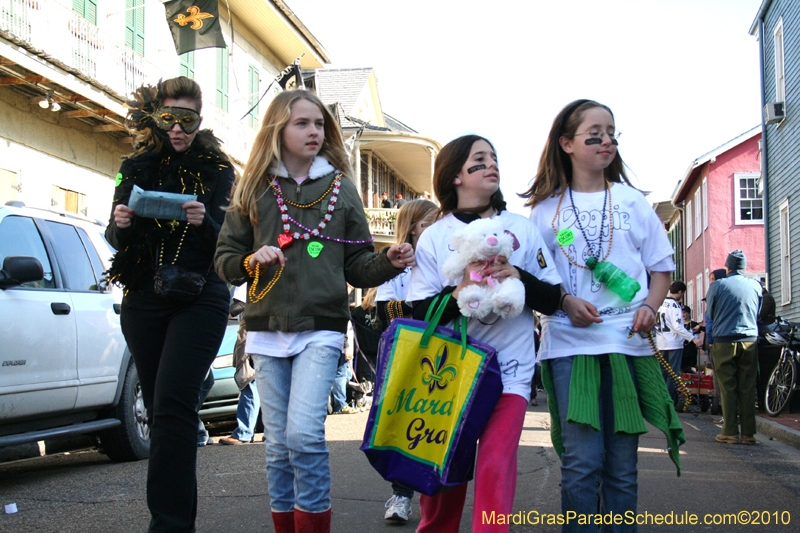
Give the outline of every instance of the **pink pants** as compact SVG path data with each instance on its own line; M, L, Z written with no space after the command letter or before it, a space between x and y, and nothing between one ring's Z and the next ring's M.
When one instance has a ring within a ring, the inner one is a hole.
M512 513L517 477L517 452L527 406L527 399L515 394L503 394L495 407L479 440L475 476L475 491L472 525L472 532L508 532L509 525L484 523L484 511L487 517L494 511L495 515ZM467 491L466 483L433 497L421 495L419 500L421 519L416 533L458 533L462 513Z

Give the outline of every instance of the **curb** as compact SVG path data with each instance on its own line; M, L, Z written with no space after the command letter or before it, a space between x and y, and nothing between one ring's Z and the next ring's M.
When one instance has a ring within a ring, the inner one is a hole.
M774 438L794 447L800 450L800 431L793 429L774 421L761 416L756 416L756 424L758 433Z

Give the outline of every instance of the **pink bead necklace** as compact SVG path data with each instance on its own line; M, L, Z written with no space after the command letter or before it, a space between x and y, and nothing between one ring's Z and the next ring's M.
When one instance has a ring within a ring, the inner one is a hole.
M309 240L312 236L341 243L352 244L361 244L373 242L372 236L367 240L350 240L331 237L322 234L321 232L332 218L341 183L342 174L340 173L335 177L332 187L332 195L325 215L318 225L318 227L313 230L304 226L289 215L287 210L286 203L290 203L294 206L301 207L309 207L319 202L324 196L315 202L304 206L299 205L284 199L282 193L279 182L277 177L274 178L271 184L280 210L284 233L278 236L278 242L281 249L285 249L292 244L294 240ZM290 222L299 228L305 232L301 234L299 231L291 232Z

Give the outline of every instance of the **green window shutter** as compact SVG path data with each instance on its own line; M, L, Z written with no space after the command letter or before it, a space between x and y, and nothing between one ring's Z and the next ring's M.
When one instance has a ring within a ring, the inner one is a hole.
M126 7L125 16L126 23L125 42L126 47L133 49L134 45L135 26L134 15L134 10L130 8L134 7L134 0L125 0L125 9Z
M217 107L224 111L228 112L228 102L229 98L228 93L228 49L218 48L216 50L216 103Z
M126 45L140 55L144 55L144 40L145 36L144 19L144 0L126 0L126 33L125 37Z
M251 66L249 67L248 78L249 96L248 100L249 106L255 106L250 113L249 119L250 127L254 129L258 129L258 121L259 111L257 103L260 95L259 92L259 72L255 67Z
M189 51L179 56L180 63L179 66L179 75L194 79L195 75L195 70L194 51Z
M90 22L95 25L97 24L97 0L73 0L73 11Z
M85 12L84 16L91 24L97 25L97 0L85 0Z

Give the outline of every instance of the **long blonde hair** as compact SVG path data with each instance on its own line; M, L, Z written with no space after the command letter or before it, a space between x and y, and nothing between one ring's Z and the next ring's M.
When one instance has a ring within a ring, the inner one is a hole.
M412 243L412 237L411 232L416 224L430 214L438 209L436 205L430 201L422 199L418 199L406 203L399 209L395 224L396 244Z
M309 100L320 109L324 118L324 140L319 155L327 160L348 179L352 176L352 170L337 121L330 111L314 93L306 90L292 90L279 93L271 102L264 116L261 127L254 140L252 149L241 178L235 182L229 209L237 211L250 218L251 224L258 225L257 200L259 194L268 186L269 172L272 167L281 166L282 131L291 118L291 109L294 103L301 99Z
M549 135L541 156L538 169L530 188L519 196L527 199L525 206L534 207L542 201L565 189L572 181L572 163L570 157L560 146L560 137L574 138L578 127L582 123L585 112L593 108L599 107L608 111L613 118L613 113L609 107L592 100L581 99L572 102L563 108L554 119ZM604 176L610 182L622 182L631 185L625 171L625 165L618 150L610 165L604 169Z

